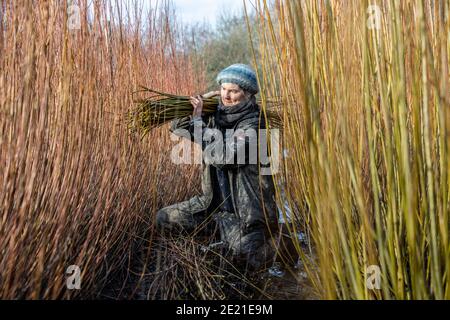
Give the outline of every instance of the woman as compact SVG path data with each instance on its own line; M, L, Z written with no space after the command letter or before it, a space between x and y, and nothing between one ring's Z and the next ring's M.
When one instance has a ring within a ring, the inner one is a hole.
M189 232L205 224L205 220L212 218L219 228L221 241L235 261L243 262L248 268L257 269L264 267L274 255L274 251L271 239L276 233L278 226L272 176L260 174L260 164L250 161L248 151L257 141L248 139L242 131L264 129L264 119L260 117L260 109L256 102L255 95L258 91L256 75L248 65L234 64L221 71L217 77L217 82L220 86L220 98L219 107L215 114L208 117L202 115L203 102L201 96L191 97L191 103L194 108L193 116L173 121L171 131L176 134L178 129L188 130L192 134L200 132L205 136L214 129L224 135L226 131L240 132L237 138L244 142L232 144L231 148L218 157L208 157L212 148L218 148L213 142L201 141L203 152L203 172L202 183L203 195L194 197L189 200L159 210L157 214L157 227L164 230L178 228ZM244 150L244 161L224 161L225 154L235 160ZM205 97L213 96L219 92L210 92Z

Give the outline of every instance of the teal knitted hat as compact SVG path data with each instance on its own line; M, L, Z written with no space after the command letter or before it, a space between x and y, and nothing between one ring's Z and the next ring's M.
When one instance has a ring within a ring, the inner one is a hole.
M234 64L222 70L218 75L216 80L219 85L223 83L231 83L239 85L243 89L251 93L251 94L255 94L259 92L258 85L256 75L250 66L243 64Z

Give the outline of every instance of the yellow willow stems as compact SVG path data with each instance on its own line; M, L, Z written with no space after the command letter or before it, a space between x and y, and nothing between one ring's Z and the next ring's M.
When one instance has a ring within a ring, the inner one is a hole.
M443 296L442 280L439 247L439 236L437 232L435 199L433 170L431 162L431 144L429 114L429 100L427 81L428 83L428 64L427 43L424 16L423 1L418 1L419 5L420 28L419 29L420 33L422 77L421 76L422 92L422 120L423 131L425 167L426 177L428 208L430 216L430 227L429 234L430 234L432 266L431 271L431 286L437 299L442 299Z
M257 13L260 18L261 60L254 63L262 65L262 91L271 96L289 96L283 107L283 145L289 152L283 163L283 176L275 178L282 182L288 202L294 211L298 208L289 231L294 235L306 222L313 244L309 250L296 245L303 260L308 263L308 271L323 298L364 299L449 299L450 251L449 234L450 168L449 69L450 42L449 1L434 2L426 0L402 1L309 1L295 2L279 0L271 8L262 0L257 4ZM281 208L285 206L283 198L277 196ZM374 269L377 274L367 272Z

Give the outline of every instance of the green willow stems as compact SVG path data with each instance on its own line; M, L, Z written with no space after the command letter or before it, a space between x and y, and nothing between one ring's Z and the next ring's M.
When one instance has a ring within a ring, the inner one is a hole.
M189 96L181 96L161 92L144 87L132 94L141 93L149 94L147 98L133 99L135 106L127 113L127 120L128 128L133 132L139 132L142 138L148 134L152 130L174 120L192 115L193 111ZM267 119L271 128L281 126L281 121L275 108L279 104L274 101L270 101L272 108L267 111ZM203 98L203 112L207 115L215 112L219 104L218 98ZM262 117L261 121L265 121L266 117Z
M283 144L290 152L283 164L283 175L277 177L285 191L282 198L277 191L276 198L280 208L286 208L286 200L294 213L288 229L295 242L297 228L303 228L312 240L309 250L296 246L311 282L324 299L450 299L450 253L449 230L450 181L448 172L450 167L450 118L448 114L450 103L449 59L450 53L450 1L413 0L409 1L297 1L277 0L271 8L268 0L260 0L255 3L258 20L260 61L255 61L262 71L258 74L262 96L296 97L281 108L283 121Z

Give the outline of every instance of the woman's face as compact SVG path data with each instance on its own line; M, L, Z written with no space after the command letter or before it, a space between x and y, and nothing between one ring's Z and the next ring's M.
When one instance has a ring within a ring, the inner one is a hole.
M238 85L231 83L223 83L221 86L221 96L222 102L224 106L229 107L237 104L241 102L246 100L248 98L245 93Z

